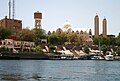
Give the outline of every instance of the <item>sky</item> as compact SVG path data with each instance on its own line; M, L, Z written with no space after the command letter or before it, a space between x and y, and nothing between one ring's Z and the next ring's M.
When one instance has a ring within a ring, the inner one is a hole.
M47 31L53 30L58 27L63 26L63 25L66 20L70 22L73 28L90 28L94 33L94 18L96 14L97 13L99 17L100 29L100 33L102 33L102 22L104 17L106 17L107 21L107 30L108 34L113 34L117 36L120 31L120 0L15 0L15 18L21 20L22 20L23 24L23 28L34 28L34 12L38 11L42 12L43 16L42 23L42 28L46 30ZM0 0L0 19L2 19L6 16L8 16L8 4L9 0Z

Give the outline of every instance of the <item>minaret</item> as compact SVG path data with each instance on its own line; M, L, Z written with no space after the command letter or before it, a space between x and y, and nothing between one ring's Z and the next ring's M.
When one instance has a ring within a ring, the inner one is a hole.
M41 28L41 26L42 14L42 13L38 11L34 13L35 24L35 28Z
M89 33L89 38L92 38L92 30L90 28Z
M104 18L102 24L103 22L103 37L106 37L107 35L107 22L106 18Z
M98 36L99 36L99 18L97 14L96 15L94 19L94 26L95 30L94 28L95 33L94 31L95 35L94 33L95 37Z

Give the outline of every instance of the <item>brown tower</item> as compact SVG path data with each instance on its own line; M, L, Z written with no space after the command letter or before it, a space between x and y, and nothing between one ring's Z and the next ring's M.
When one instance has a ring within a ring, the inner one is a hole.
M107 35L107 21L105 17L103 20L103 37L106 37Z
M34 13L35 24L35 28L41 28L41 26L42 14L42 13L38 11Z
M94 26L95 30L94 28L95 33L94 31L95 34L95 38L97 36L99 36L99 18L97 14L94 19L94 24L95 28Z

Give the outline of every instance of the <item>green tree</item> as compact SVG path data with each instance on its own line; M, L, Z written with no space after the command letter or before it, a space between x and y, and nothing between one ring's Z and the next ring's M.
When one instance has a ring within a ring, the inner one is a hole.
M101 44L102 40L102 37L98 36L100 37L95 37L93 40L93 44L98 45L99 45L99 41Z
M104 55L106 55L107 50L107 46L106 45L102 45L102 50Z
M102 37L102 45L109 45L110 41L111 40L107 37Z
M116 53L117 53L119 57L120 55L120 47L118 48L117 49Z
M52 34L48 36L48 41L49 43L55 45L53 44L58 44L59 40L60 40L57 34L55 33Z
M85 46L84 48L84 52L88 54L89 54L90 50L89 50L88 46Z
M56 33L59 38L58 43L59 44L64 44L65 43L67 39L66 38L66 33L64 32L60 32L62 33Z
M71 34L67 34L67 41L71 43L74 43L78 41L78 35L75 33L69 33Z
M0 39L4 40L5 39L9 37L10 35L11 37L11 31L9 29L2 27L0 27Z
M115 46L116 44L117 46L116 42L116 38L111 38L110 36L109 41L110 39L109 45Z
M99 45L99 41L101 45L109 45L110 43L110 39L108 37L104 37L98 36L100 37L95 37L93 40L93 44L98 45Z
M32 31L28 29L23 29L20 33L19 31L18 40L25 41L34 41L35 39L35 33Z
M33 51L36 52L42 53L43 52L41 47L38 45L37 47L36 45L34 49L33 47Z
M52 45L49 46L50 52L54 52L55 49L56 51L56 47Z
M34 32L35 36L35 40L36 44L39 44L41 38L44 37L46 38L45 30L36 28L35 28L30 31Z

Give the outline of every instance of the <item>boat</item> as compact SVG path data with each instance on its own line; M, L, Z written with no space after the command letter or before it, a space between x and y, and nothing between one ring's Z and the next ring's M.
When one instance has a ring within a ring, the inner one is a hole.
M104 60L104 58L99 55L95 55L91 57L91 60Z
M113 61L114 59L113 55L106 55L105 58L105 60L109 61Z

